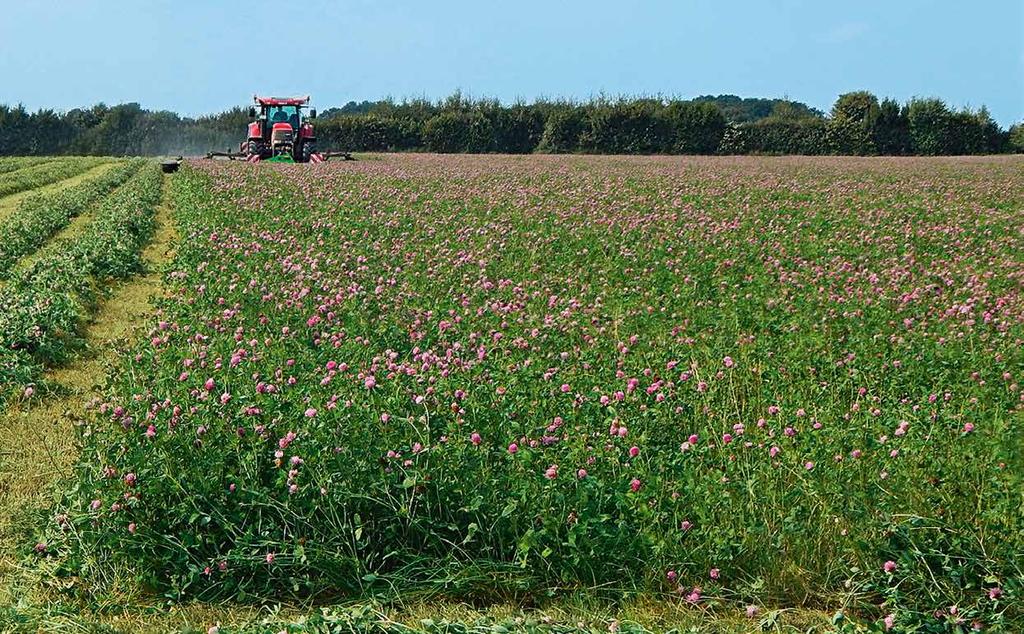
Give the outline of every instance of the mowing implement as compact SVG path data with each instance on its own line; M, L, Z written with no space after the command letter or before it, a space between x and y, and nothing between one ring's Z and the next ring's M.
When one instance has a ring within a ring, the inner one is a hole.
M320 163L334 157L353 160L349 152L317 152L316 139L311 121L316 118L316 110L311 108L305 117L303 111L309 107L310 97L266 97L254 96L254 106L249 109L249 117L255 120L247 125L247 139L242 141L237 152L208 152L206 158L226 158L232 160L243 160L253 163L263 161L279 163Z

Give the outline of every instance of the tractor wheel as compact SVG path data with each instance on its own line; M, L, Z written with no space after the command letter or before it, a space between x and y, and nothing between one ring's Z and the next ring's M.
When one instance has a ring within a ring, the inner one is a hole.
M316 151L312 143L303 143L301 150L301 157L300 162L305 163L310 163L312 154Z
M256 140L251 140L248 142L247 151L248 155L251 156L255 155L258 156L261 154L259 144Z

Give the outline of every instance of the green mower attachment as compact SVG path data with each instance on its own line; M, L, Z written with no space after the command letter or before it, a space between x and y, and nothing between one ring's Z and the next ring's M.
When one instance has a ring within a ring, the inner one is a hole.
M291 164L295 162L293 158L290 154L286 153L282 153L265 160L264 162L271 163L287 163Z

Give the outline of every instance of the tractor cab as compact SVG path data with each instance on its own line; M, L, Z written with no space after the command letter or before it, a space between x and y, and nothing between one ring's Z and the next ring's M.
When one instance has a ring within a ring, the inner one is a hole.
M270 135L270 144L273 156L292 155L295 141L295 134L299 127L299 114L297 106L271 106L266 108L262 116L263 120L269 123Z
M291 126L293 130L298 129L300 120L299 106L283 105L285 106L270 106L264 107L260 118L272 122L272 124L283 123L287 123Z

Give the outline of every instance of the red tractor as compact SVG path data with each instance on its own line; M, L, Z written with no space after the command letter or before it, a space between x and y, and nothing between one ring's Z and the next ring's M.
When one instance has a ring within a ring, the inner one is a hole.
M309 106L310 96L286 98L254 96L254 102L259 108L258 117L256 107L250 107L249 116L255 120L247 125L247 139L239 144L239 152L209 152L207 158L224 157L232 160L241 159L254 163L261 161L292 163L320 163L331 157L340 156L347 160L353 160L348 152L323 153L316 150L316 139L311 121L316 118L316 109L310 109L308 116L303 117L303 110Z

